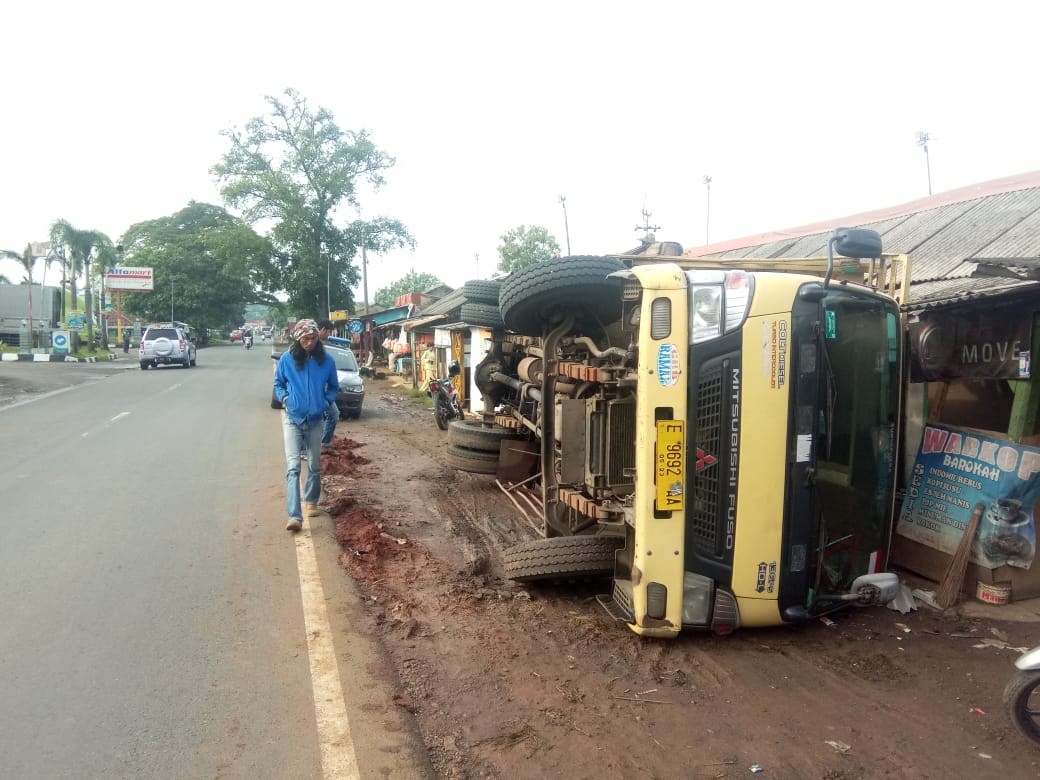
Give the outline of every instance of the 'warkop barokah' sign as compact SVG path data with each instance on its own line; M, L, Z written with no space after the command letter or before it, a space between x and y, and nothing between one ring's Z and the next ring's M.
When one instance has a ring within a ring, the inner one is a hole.
M978 532L972 546L972 562L987 568L1009 565L1029 569L1036 554L1036 522L1040 513L1040 449L937 425L927 425L924 432L896 529L900 535L953 555L974 510L980 512Z

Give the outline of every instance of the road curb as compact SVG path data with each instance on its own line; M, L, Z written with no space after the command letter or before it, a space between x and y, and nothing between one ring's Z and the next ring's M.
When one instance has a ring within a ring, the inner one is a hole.
M115 359L115 354L110 354L106 357L91 357L79 358L68 355L60 354L35 354L5 353L0 355L0 360L8 362L12 362L16 361L42 363L48 362L52 363L57 362L70 362L91 363Z

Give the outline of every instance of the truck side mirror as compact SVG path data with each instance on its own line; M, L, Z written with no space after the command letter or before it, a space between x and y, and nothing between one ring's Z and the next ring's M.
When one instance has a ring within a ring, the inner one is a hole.
M836 228L827 244L828 258L827 269L823 284L825 289L829 286L833 271L833 259L834 253L851 258L877 258L881 256L882 250L882 242L878 232L870 229L860 228Z
M880 256L882 252L882 241L878 232L873 230L860 228L840 228L835 231L833 238L835 253L841 256L852 258L875 258Z

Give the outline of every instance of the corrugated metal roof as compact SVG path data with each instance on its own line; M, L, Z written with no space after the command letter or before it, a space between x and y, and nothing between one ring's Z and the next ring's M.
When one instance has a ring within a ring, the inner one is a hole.
M1003 278L962 278L930 281L912 285L913 296L909 304L903 307L908 311L913 311L927 309L995 296L1012 294L1026 296L1040 294L1040 283L1021 281Z
M464 296L461 288L452 292L423 309L423 314L448 314L454 309L461 307L464 301Z
M907 308L931 307L947 299L958 301L987 296L1032 292L1032 287L1040 288L1036 282L980 277L974 258L1019 258L1040 257L1040 170L1018 176L986 182L910 203L833 221L687 250L686 256L706 257L783 259L826 256L828 241L835 227L866 227L881 233L885 253L908 254L911 260L911 291Z

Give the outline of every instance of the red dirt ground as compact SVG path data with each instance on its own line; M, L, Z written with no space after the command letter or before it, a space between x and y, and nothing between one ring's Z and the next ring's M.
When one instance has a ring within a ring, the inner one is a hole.
M396 666L401 688L393 703L414 712L439 778L729 778L749 776L758 767L771 778L1014 778L1040 775L1040 752L1013 729L1001 710L1001 695L1018 649L1038 643L1036 624L1003 620L999 606L977 618L955 608L942 614L922 608L907 615L881 608L839 614L832 628L819 623L793 628L739 631L726 639L692 632L672 641L644 640L607 618L593 598L605 585L522 587L502 578L500 548L534 534L488 477L458 473L443 461L447 438L418 401L383 379L370 382L363 418L340 423L333 452L323 457L325 505L335 519L343 569L359 583L371 621Z

